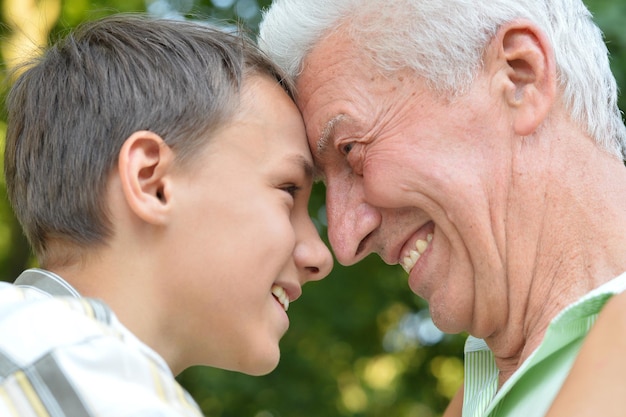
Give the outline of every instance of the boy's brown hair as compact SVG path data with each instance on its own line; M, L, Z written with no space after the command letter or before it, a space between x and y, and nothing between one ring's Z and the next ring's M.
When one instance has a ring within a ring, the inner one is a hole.
M106 191L110 173L117 163L118 153L125 140L135 131L148 130L157 133L175 152L179 164L187 164L208 141L212 132L231 119L237 109L242 81L247 75L270 75L291 92L280 72L243 33L235 34L207 25L177 20L154 19L140 15L117 15L84 24L30 63L14 84L7 98L8 122L5 156L5 171L9 200L41 265L64 262L58 250L51 251L52 246L78 250L104 244L113 230L107 210Z

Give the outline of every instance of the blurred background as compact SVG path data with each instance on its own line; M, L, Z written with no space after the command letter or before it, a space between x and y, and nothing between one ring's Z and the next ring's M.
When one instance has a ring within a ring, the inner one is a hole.
M399 266L386 266L376 257L370 257L358 265L346 268L337 264L330 276L323 281L307 284L303 297L289 307L291 328L281 342L282 358L278 367L271 375L256 377L203 367L193 367L177 377L198 402L207 417L301 417L340 416L367 417L424 417L439 416L461 383L463 375L462 351L465 335L444 335L433 326L426 303L409 291L406 275ZM3 99L10 82L5 76L6 71L22 58L36 51L81 22L117 12L146 12L156 16L217 22L226 25L243 25L256 33L261 17L261 11L270 4L270 0L1 0L0 46L3 84L0 93ZM605 34L618 84L626 89L626 0L587 0L588 5ZM13 281L24 268L36 265L6 200L4 180L0 178L0 280ZM326 226L323 185L316 184L309 211L325 240ZM4 141L5 115L0 114L0 141ZM622 97L619 104L623 110L626 103Z

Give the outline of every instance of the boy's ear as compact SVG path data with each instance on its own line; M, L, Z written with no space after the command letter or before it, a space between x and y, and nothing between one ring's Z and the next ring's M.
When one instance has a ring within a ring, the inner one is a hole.
M557 84L556 65L553 50L545 34L531 22L523 20L517 20L504 25L498 30L492 47L496 48L495 54L487 55L495 59L497 65L504 74L503 92L505 101L514 112L513 127L518 136L527 136L533 133L548 115L555 100Z
M123 193L130 209L141 219L152 224L163 224L169 210L170 188L170 181L169 177L174 160L174 155L172 150L159 135L149 131L137 131L127 138L120 151L118 161L118 170Z

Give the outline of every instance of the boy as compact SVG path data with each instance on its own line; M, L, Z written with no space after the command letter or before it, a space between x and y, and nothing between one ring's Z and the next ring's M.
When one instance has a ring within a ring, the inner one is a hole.
M245 38L189 22L146 19L139 16L117 16L86 24L45 53L18 78L9 95L5 170L9 199L42 268L25 271L13 284L0 285L0 415L105 416L138 415L162 416L201 415L197 406L172 377L191 365L201 364L257 375L272 371L279 359L278 343L289 323L286 313L289 302L299 297L303 283L325 277L332 266L331 256L308 216L308 199L312 184L312 159L307 146L303 124L277 69Z

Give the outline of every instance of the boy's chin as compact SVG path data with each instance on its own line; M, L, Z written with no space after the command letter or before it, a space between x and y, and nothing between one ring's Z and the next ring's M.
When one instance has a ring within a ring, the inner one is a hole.
M245 374L252 376L261 376L266 375L275 370L278 365L280 358L280 351L277 345L274 352L259 352L259 355L250 355L242 359L237 363L230 366L221 367L224 369Z
M257 363L253 366L247 367L241 370L240 372L253 376L261 376L266 375L270 373L275 370L278 365L279 361L279 357L270 360L268 357L265 361Z

